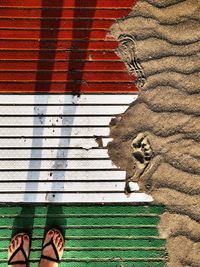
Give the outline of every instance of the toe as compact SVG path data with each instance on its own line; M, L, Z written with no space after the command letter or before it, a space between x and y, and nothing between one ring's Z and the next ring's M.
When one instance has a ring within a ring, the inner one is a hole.
M46 236L50 239L54 236L55 232L52 230L48 231L48 232Z
M55 238L55 245L58 246L60 241L60 235L58 233Z
M28 235L24 235L23 238L23 239L25 243L29 243L29 236Z
M53 230L49 230L47 234L48 235L52 237L54 235L54 231Z
M11 245L11 250L14 250L15 248L15 240L12 240Z
M59 234L56 230L55 233L53 237L53 241L56 246L59 241Z
M14 241L14 247L16 248L18 245L18 239L17 237Z
M63 242L61 240L58 245L58 250L61 252L63 249Z
M44 244L44 245L50 242L51 239L54 235L54 231L53 230L49 230L46 235L45 237Z
M10 244L8 249L9 253L12 253L12 246Z
M30 244L30 239L28 235L25 235L23 236L24 246L28 248Z
M15 247L19 246L19 245L21 242L21 236L17 236L15 239Z

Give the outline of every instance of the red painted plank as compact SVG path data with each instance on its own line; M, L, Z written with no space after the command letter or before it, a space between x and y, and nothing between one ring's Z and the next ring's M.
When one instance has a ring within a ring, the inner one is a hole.
M102 83L102 81L99 83L93 82L95 83L81 84L79 85L72 82L71 84L61 83L63 84L57 83L19 83L14 82L8 83L9 82L1 83L0 84L0 91L1 93L18 92L24 93L39 92L47 92L51 93L55 92L59 93L68 92L78 92L99 93L104 92L104 93L108 92L119 93L136 92L138 90L137 89L134 83L123 83L125 82L119 83L115 83L114 81L110 83Z
M113 41L106 41L108 42L102 41L89 41L91 42L74 40L72 42L70 41L61 41L53 40L55 41L35 40L25 40L27 39L22 40L0 39L0 48L11 48L15 49L20 48L37 49L41 49L41 43L42 45L42 49L67 49L65 50L72 49L85 49L87 45L87 50L91 50L95 49L102 50L112 49L116 49L117 45L117 42Z
M41 37L45 39L52 39L56 38L57 40L62 39L81 39L85 40L96 39L100 40L102 39L104 40L106 35L109 31L101 30L83 30L78 29L72 30L49 29L33 30L1 30L0 28L0 38L24 38L24 35L28 40L28 38L32 39L37 38L37 39Z
M22 51L24 50L15 51L11 50L3 51L0 50L0 58L1 60L6 59L13 59L20 60L18 59L24 60L28 59L37 60L38 58L43 59L49 59L53 58L56 60L63 59L61 60L76 59L82 59L94 61L97 60L119 60L119 57L115 54L113 50L109 51L91 51L81 52L80 50L72 51L67 50L69 51L64 50L60 51L54 50L48 51L50 50L39 51L41 50L33 51L26 51L28 50Z
M130 75L125 71L125 67L114 52L118 44L113 40L105 39L111 25L116 18L120 18L128 14L133 4L133 0L59 0L54 1L50 0L0 0L0 7L1 24L0 33L0 50L0 64L0 92L24 92L22 93L38 92L124 92L123 93L136 91L135 80L134 76Z
M109 72L111 71L106 72L104 71L98 72L92 71L94 72L71 72L63 71L57 72L59 71L55 72L41 72L40 75L40 80L44 80L43 81L51 79L50 81L54 82L57 81L77 80L94 81L125 81L130 81L130 77L130 75L126 72ZM13 81L11 80L18 81L24 80L27 81L32 81L36 79L37 73L36 71L34 72L23 71L13 72L0 71L0 81L8 80ZM135 76L132 76L131 79L135 81Z
M17 6L26 7L35 6L42 7L40 6L58 7L62 6L69 7L77 6L94 7L94 6L101 7L105 7L130 8L133 4L134 0L114 0L116 1L110 0L55 0L30 0L26 1L22 0L1 0L0 5L1 6Z
M73 70L82 70L84 67L84 70L120 70L125 69L125 68L124 64L120 61L110 61L112 62L106 61L93 62L83 61L82 62L70 61L40 61L38 64L38 61L14 61L8 60L10 61L0 61L0 70L35 70L35 71L39 69L42 70L68 70L66 69Z
M93 18L91 17L100 18L114 18L118 17L119 18L124 16L128 14L128 10L120 9L117 10L113 9L109 10L108 8L107 10L101 9L84 9L82 8L74 10L72 9L64 9L66 10L58 9L46 9L43 15L42 9L16 9L4 8L0 8L0 17L11 17L15 18L19 17L28 18L38 18L42 17L49 18L55 18L59 17L66 18L75 18L73 17L80 18Z
M99 29L97 28L109 30L110 26L114 23L115 19L108 18L106 19L100 19L96 18L90 19L92 18L86 19L82 19L78 18L68 19L59 18L59 29L66 28L70 28L72 29L76 24L76 29L81 28L91 28L91 23L92 25L92 29ZM33 18L33 19L27 18L29 19L17 18L1 18L1 28L5 27L16 28L37 28L37 29L41 27L41 23L43 28L56 28L55 24L57 20L53 19L49 19L43 18L42 20Z

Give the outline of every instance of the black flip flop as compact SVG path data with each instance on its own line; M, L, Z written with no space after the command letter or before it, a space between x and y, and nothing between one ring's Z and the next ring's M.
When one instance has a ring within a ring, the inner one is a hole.
M24 243L23 238L20 245L16 250L15 250L8 260L8 265L26 264L27 266L28 262L28 258L25 251L23 247ZM12 261L15 256L16 256L19 251L23 254L24 258L24 260L20 261ZM24 237L23 236L28 234L25 233L21 233L16 235L11 239L17 238L16 237L20 236Z
M47 256L43 255L43 254L42 252L41 258L41 259L45 259L53 262L60 263L61 259L60 258L56 247L53 241L53 236L50 241L42 247L42 251L47 247L50 246L52 246L54 253L56 258L54 258ZM64 243L64 239L63 236L59 230L55 229L52 229L48 231L60 232L59 233L63 240L63 244ZM46 235L49 233L47 231L47 234ZM44 237L46 238L46 236Z

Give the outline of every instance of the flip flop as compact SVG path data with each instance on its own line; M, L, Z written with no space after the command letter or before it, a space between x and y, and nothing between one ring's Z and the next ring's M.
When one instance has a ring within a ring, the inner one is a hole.
M42 251L43 252L44 249L49 246L52 246L53 250L54 253L56 258L55 258L48 256L43 255L43 253L42 252L41 258L41 259L45 259L53 262L60 263L61 259L59 256L57 249L53 241L53 237L52 237L49 242L44 245L43 244ZM64 243L64 239L62 234L59 230L55 229L52 229L48 231L45 237L45 240L47 235L50 231L58 232L60 235L62 239L63 245Z
M8 260L8 265L26 264L27 266L28 262L28 256L27 256L25 251L23 247L24 243L24 241L22 238L20 246L15 250ZM20 252L23 254L24 258L24 260L18 261L12 261L19 251ZM13 240L17 237L21 236L23 238L24 235L28 235L25 233L18 233L20 234L16 234L12 239Z

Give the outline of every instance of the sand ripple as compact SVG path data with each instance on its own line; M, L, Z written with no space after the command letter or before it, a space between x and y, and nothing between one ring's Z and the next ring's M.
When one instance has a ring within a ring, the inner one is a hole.
M163 204L167 206L168 211L162 215L161 222L159 227L161 235L167 239L167 249L168 255L167 266L173 267L186 266L200 266L200 154L200 88L199 84L200 78L200 30L199 26L200 16L200 0L140 0L128 17L118 21L111 27L111 33L116 39L128 36L132 37L134 45L134 52L132 42L127 42L123 52L123 45L118 53L128 66L132 59L144 73L145 79L144 84L138 83L139 91L139 97L129 108L126 112L113 119L110 125L112 141L109 145L109 155L115 164L125 170L128 178L138 181L141 189L154 197L155 202ZM132 142L139 134L143 134L148 139L154 155L150 160L147 168L135 175L138 167L136 160L132 157Z

